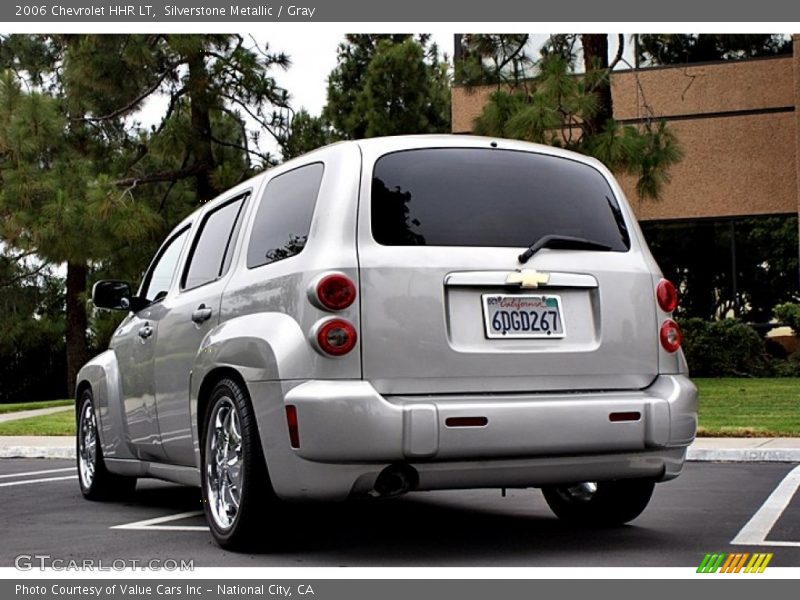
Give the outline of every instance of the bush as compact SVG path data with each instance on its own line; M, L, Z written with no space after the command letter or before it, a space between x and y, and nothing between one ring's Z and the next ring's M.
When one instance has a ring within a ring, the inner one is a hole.
M777 305L774 309L774 316L778 321L791 327L794 331L796 335L800 335L800 304L794 303L785 303Z
M769 361L770 372L770 376L777 377L800 377L800 353L794 353L787 359L777 359Z
M683 336L682 346L692 375L709 377L732 376L762 376L770 374L770 365L766 360L762 339L754 329L734 319L726 319L718 321L707 321L698 318L680 319L679 322Z

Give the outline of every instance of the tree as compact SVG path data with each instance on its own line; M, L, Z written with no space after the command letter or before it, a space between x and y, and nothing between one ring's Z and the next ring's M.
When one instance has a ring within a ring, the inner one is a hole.
M165 228L199 204L276 160L259 146L263 130L278 139L285 135L288 94L276 85L269 69L289 66L284 54L272 54L254 42L249 47L239 35L13 35L0 39L0 67L4 72L2 131L0 135L2 241L11 247L33 252L51 264L66 263L66 342L69 388L73 388L76 371L88 357L86 297L88 269L100 269L126 254L135 255L140 266L142 254L150 255ZM166 95L168 102L159 124L147 131L138 126L132 118L150 98ZM247 129L248 119L262 128L254 133Z
M323 120L329 123L340 136L353 139L360 139L366 137L366 124L358 109L359 97L362 93L367 70L377 50L378 42L385 41L394 44L403 42L413 36L407 34L348 34L337 49L337 65L329 75L327 91L327 102L322 113Z
M288 160L335 141L336 137L331 127L323 118L310 115L304 108L296 112L291 122L290 132L281 147L284 160Z
M63 280L48 269L46 264L38 263L30 253L6 251L0 255L0 402L12 402L21 398L28 400L38 400L64 396L65 391L64 334L64 291Z
M524 51L528 41L515 35L510 43L501 43L503 36L492 36L488 42L481 36L470 36L467 40L467 67L459 70L464 75L471 74L472 81L494 81L497 88L475 123L475 131L480 134L520 139L562 147L595 157L617 172L631 173L637 177L637 192L641 197L658 199L669 176L669 167L681 159L682 153L677 141L665 122L651 115L638 125L623 125L613 120L613 107L610 89L610 73L622 57L624 38L619 35L618 52L610 63L606 35L586 34L552 36L540 51L540 56L536 61ZM578 54L577 43L580 38L583 54L583 73L576 74ZM506 48L514 48L512 57L502 55ZM481 54L487 51L493 53L488 56Z
M637 36L636 50L638 62L643 65L666 65L738 59L788 54L792 52L791 36L780 34L643 34Z
M305 111L299 111L291 122L290 133L282 144L283 157L288 159L334 141L390 135L450 132L450 81L446 59L441 61L436 44L429 44L429 35L394 34L390 35L354 34L347 36L338 49L338 63L328 78L327 101L320 117L311 116Z
M366 137L415 133L441 133L449 131L450 119L449 86L446 67L429 54L433 62L426 61L423 46L415 40L407 39L399 44L383 40L378 43L375 53L367 68L363 81L363 86L356 98L356 109L363 117Z
M159 126L137 139L138 152L120 185L171 182L192 178L199 202L209 200L235 183L276 162L277 158L258 146L265 135L281 142L287 134L288 92L278 86L272 74L273 68L289 68L289 59L284 53L270 53L268 45L260 45L253 39L249 46L242 36L225 34L207 35L137 35L69 37L64 72L65 83L72 95L81 98L87 113L82 117L89 123L102 124L135 114L149 98L161 94L169 100ZM178 167L168 164L157 170L154 164L139 163L155 145L171 159L180 156ZM225 159L245 160L238 172L225 167ZM248 130L248 120L256 125L256 131Z
M121 239L133 242L140 240L156 218L145 205L132 201L125 192L117 189L102 172L107 164L102 155L100 142L74 126L69 120L62 100L42 92L22 92L19 80L7 70L0 81L0 142L2 165L0 169L0 217L0 237L6 245L35 255L47 264L66 264L66 340L68 381L72 384L78 369L89 358L86 338L87 320L85 300L87 265L89 261L102 255Z
M455 80L459 83L470 87L480 85L493 85L499 83L516 86L530 76L530 69L533 63L527 51L527 47L530 40L529 34L467 34L462 36L461 56L456 56L455 67Z

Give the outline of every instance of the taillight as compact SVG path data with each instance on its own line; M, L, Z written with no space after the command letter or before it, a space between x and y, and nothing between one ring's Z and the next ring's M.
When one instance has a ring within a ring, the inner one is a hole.
M285 408L286 417L290 441L291 448L300 448L299 430L296 405L287 405Z
M678 325L672 319L667 319L662 323L659 336L662 347L668 352L673 353L679 349L681 344L681 333Z
M354 326L347 321L340 319L332 319L323 323L317 331L316 339L320 350L329 355L336 356L341 356L348 353L355 347L357 340L357 334Z
M678 300L678 296L676 288L669 280L661 279L656 288L656 294L658 305L664 312L671 313L677 308Z
M356 288L353 282L347 276L340 274L330 274L322 278L318 283L316 287L316 296L319 302L323 307L333 311L337 311L342 310L350 306L355 301L356 295Z

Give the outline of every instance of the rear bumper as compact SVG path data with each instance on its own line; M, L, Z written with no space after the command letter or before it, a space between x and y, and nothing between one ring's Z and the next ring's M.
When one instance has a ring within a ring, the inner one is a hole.
M407 463L418 472L420 490L496 487L530 487L579 481L632 478L674 479L680 472L696 428L697 399L695 386L684 375L660 376L647 390L585 394L557 394L384 397L365 381L309 381L288 387L276 382L250 383L273 487L278 495L286 499L342 499L371 491L379 474L388 464ZM283 408L264 401L277 395L297 409L300 448L290 448ZM485 417L487 423L480 427L448 427L447 420L453 417ZM639 412L637 421L613 422L608 419L612 412Z
M286 394L284 403L296 406L301 443L295 454L304 459L322 463L480 460L632 452L685 447L694 440L697 414L696 388L686 377L679 375L659 376L646 390L576 394L508 394L498 395L382 396L366 381L309 381L294 388ZM621 415L627 420L613 421L611 415Z

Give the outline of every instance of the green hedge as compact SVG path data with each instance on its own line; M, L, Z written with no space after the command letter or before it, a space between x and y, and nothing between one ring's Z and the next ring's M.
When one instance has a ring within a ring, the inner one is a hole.
M682 346L692 375L712 377L729 376L756 376L769 374L768 361L765 355L763 341L754 329L734 319L726 319L718 321L708 321L696 318L678 320L683 336Z
M708 321L699 318L677 319L683 334L682 346L692 376L705 377L723 377L727 376L750 377L800 377L800 353L796 353L784 359L771 356L766 351L765 340L751 327L735 319L726 319L718 321Z

